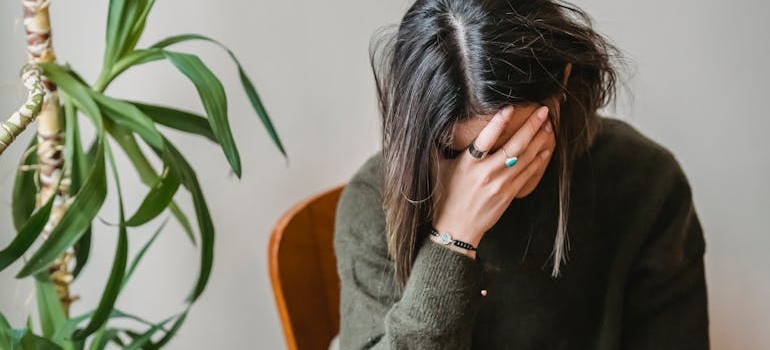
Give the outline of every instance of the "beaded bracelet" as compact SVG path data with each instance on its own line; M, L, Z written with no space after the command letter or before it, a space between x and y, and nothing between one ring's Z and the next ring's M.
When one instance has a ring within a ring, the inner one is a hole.
M477 248L468 243L461 241L453 239L449 232L445 232L439 233L435 228L431 228L430 234L439 238L439 243L446 245L451 244L460 248L465 249L471 251L476 251Z

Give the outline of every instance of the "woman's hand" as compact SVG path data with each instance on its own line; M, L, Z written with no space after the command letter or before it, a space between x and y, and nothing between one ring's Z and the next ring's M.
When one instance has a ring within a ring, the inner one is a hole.
M464 152L455 159L444 159L439 162L438 200L433 225L440 232L449 232L453 238L470 244L477 247L483 236L499 219L511 202L519 193L527 181L543 172L550 158L549 144L553 141L552 128L547 118L549 108L542 106L532 113L522 127L496 151L484 154L481 158L476 158L468 152ZM513 114L513 106L507 106L499 111L480 132L473 144L476 149L482 151L491 150L498 142ZM511 168L505 165L508 156L518 158L516 163ZM467 254L473 258L476 254Z

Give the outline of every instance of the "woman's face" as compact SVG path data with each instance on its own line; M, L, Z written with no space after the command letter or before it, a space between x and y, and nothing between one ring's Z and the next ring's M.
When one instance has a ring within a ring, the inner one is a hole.
M472 143L479 133L494 115L478 115L467 120L456 124L454 128L454 141L451 148L458 149L465 149ZM496 152L502 145L506 143L540 105L532 103L530 104L518 105L514 106L514 113L503 134L500 136L492 149L483 151ZM542 169L537 172L523 187L517 196L519 198L529 195L536 187L540 181L546 169ZM551 150L548 161L553 153L556 144L554 133L549 133L546 149ZM552 114L558 114L558 103L556 109Z

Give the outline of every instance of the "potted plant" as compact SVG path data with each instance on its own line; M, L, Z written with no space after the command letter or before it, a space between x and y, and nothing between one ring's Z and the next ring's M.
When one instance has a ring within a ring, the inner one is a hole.
M217 41L198 34L175 35L143 48L137 47L155 0L110 0L103 67L95 83L87 82L71 67L57 63L53 49L47 0L23 0L24 25L27 36L29 62L22 70L22 80L28 91L26 102L0 127L0 156L33 121L37 120L37 135L27 147L20 162L12 194L12 215L16 233L10 244L0 250L0 271L7 273L11 264L28 255L16 277L34 279L39 317L39 331L29 322L23 327L12 327L0 311L0 349L103 349L111 342L127 349L156 349L166 345L183 323L190 308L207 286L212 266L214 226L195 171L177 147L158 129L159 125L206 138L220 146L234 175L241 176L240 156L229 126L225 88L215 74L195 55L173 50L174 44L194 40L206 41L225 49L237 66L240 81L257 115L280 152L285 155L285 151L250 79L234 54ZM129 257L129 230L146 224L168 210L200 249L199 274L182 310L157 324L115 309L115 302L137 266L162 229L163 224L133 257ZM166 59L194 85L206 113L202 115L169 107L115 98L104 93L115 78L135 66ZM89 258L92 226L107 196L110 181L117 193L119 212L115 229L118 235L111 271L102 294L93 310L80 315L70 315L69 308L74 299L69 286L79 275ZM114 161L115 152L124 152L148 190L139 208L124 208L120 183L121 174ZM174 195L181 189L189 190L195 211L196 227L174 201ZM139 330L112 325L111 320L120 318L136 321L143 329ZM83 121L90 123L95 131L92 141L82 136L80 126ZM163 163L159 170L152 166L151 157Z

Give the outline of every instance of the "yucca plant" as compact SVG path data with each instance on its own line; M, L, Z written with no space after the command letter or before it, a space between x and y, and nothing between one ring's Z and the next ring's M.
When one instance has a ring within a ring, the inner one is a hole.
M195 34L173 36L144 48L136 48L155 0L110 0L103 67L96 81L89 85L71 66L57 64L52 46L48 12L49 0L23 0L24 25L27 35L29 64L22 69L22 80L29 93L24 105L0 126L0 154L37 118L37 134L22 157L12 193L12 215L16 233L11 243L0 252L0 271L26 256L17 278L34 278L39 316L39 328L30 323L14 329L0 312L0 349L103 349L111 342L127 349L156 349L166 345L183 323L190 308L205 289L212 269L214 236L214 226L195 171L180 151L156 126L161 125L209 139L220 146L234 174L241 176L240 157L229 126L226 94L221 82L197 56L169 49L176 43L194 40L207 41L224 49L234 61L243 87L257 115L280 152L286 154L251 81L232 52L217 41ZM128 255L128 230L146 224L168 210L200 251L200 266L197 279L181 311L156 324L115 308L117 298L147 250L161 231L163 224L132 258ZM206 116L182 110L110 97L104 92L114 79L134 66L166 59L195 85ZM70 283L79 276L89 257L92 225L104 203L109 188L116 191L119 211L116 226L118 238L111 270L100 299L92 311L71 317L68 310L74 299L69 290ZM117 151L125 153L148 190L143 202L133 211L127 212L122 199L120 179L123 175L115 165L114 157ZM194 229L186 216L173 199L182 186L191 194L197 225ZM87 142L81 135L80 123L85 120L92 124L95 136ZM136 321L139 328L117 327L113 319ZM152 167L151 158L160 159L163 168Z

